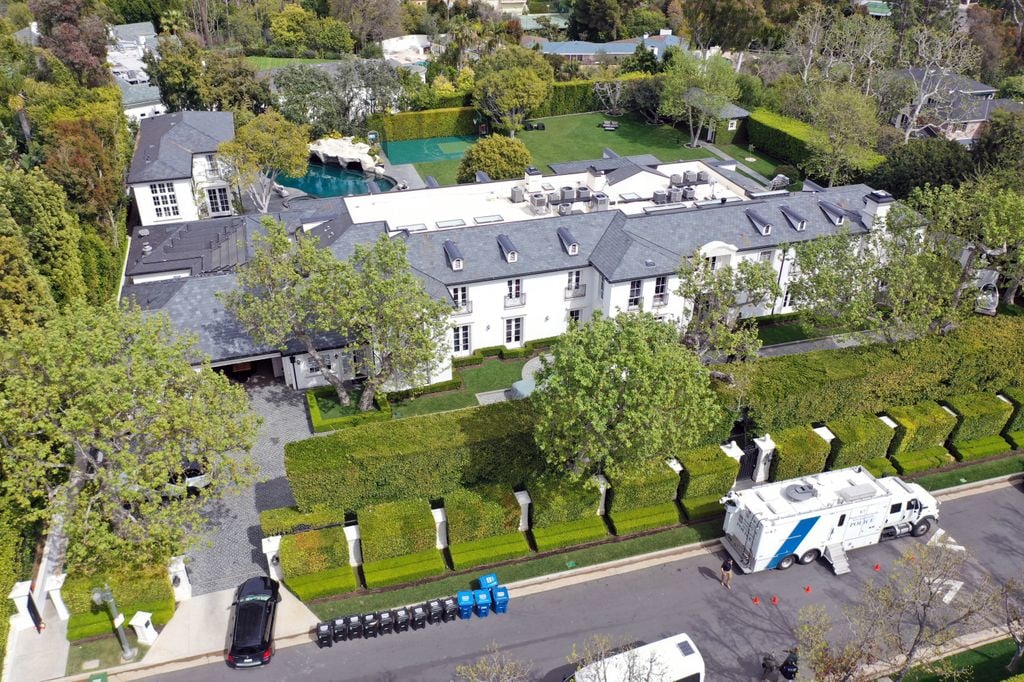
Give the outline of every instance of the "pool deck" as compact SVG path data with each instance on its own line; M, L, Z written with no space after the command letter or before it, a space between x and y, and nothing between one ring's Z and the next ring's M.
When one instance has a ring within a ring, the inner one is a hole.
M418 189L425 188L426 184L412 164L404 164L392 165L386 161L385 164L385 175L389 176L398 181L399 185L403 183L407 184L407 189Z

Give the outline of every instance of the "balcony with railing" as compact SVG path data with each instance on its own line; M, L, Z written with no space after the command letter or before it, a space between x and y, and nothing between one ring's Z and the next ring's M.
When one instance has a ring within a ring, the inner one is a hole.
M668 305L669 294L667 293L658 293L654 294L653 299L653 307L663 307Z
M504 308L507 309L521 307L526 305L526 297L524 292L520 292L518 296L506 295L504 299Z
M456 303L451 313L452 316L458 316L470 314L472 313L473 309L472 301L464 301L460 303Z
M574 287L567 287L565 290L565 299L572 299L584 297L586 294L586 284L581 284Z

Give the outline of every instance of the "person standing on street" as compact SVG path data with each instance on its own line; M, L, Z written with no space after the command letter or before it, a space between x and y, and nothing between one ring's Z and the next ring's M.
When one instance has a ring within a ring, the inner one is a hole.
M731 590L731 581L733 574L733 561L731 557L727 557L721 565L721 572L720 581L723 586Z

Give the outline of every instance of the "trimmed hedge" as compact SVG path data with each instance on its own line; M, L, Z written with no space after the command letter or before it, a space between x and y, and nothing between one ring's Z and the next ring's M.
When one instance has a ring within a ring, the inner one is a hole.
M344 523L345 519L345 514L343 510L318 508L308 512L302 512L294 507L283 507L260 512L260 522L263 536L267 537L323 528Z
M21 579L21 566L20 558L22 546L24 541L19 530L18 524L8 517L9 511L4 511L0 516L0 592L7 596L13 588L15 583ZM0 608L0 663L4 659L10 623L9 619L15 612L14 603L9 599L4 599L4 603Z
M825 134L806 123L762 108L753 111L747 121L746 129L749 142L768 155L801 167L811 158L815 146L825 142ZM886 158L868 148L861 148L856 151L853 166L861 173L866 173L882 163Z
M628 472L618 479L611 481L612 486L609 495L610 500L609 509L613 515L619 515L623 512L657 506L677 500L681 484L681 476L664 463L654 462L642 472L638 471Z
M895 407L885 411L897 424L896 433L890 449L891 454L898 454L923 450L943 445L957 424L957 417L949 413L934 401L925 401L915 405Z
M520 557L528 554L530 550L523 533L517 531L513 533L497 535L463 543L451 544L449 549L455 569L464 569Z
M905 405L982 391L994 391L1019 384L1024 371L1024 317L1000 316L994 318L975 316L949 334L935 335L891 345L880 344L762 359L744 397L757 431L771 433L802 423L826 422L857 414L881 412L892 406ZM723 392L730 393L729 387L720 387ZM1023 425L1010 430L1023 430Z
M450 380L439 382L425 386L391 392L387 394L388 401L396 403L400 402L423 395L448 391L461 389L464 385L461 376Z
M899 474L910 474L942 467L954 461L953 457L948 453L944 447L938 446L921 450L896 454L891 458Z
M718 445L709 445L680 452L677 457L683 467L682 500L714 496L718 499L730 490L734 483L739 470L739 463L725 454Z
M863 465L869 461L885 458L894 435L894 429L888 426L875 416L870 414L854 416L828 422L825 426L836 436L831 445L831 460L830 469L839 469L857 465Z
M109 635L115 630L107 606L98 606L92 603L91 592L93 587L101 587L105 582L109 584L121 611L129 620L138 610L152 613L153 625L160 626L166 624L174 614L175 606L173 591L166 568L158 566L138 571L125 571L89 577L72 575L66 580L62 589L62 596L71 615L68 623L67 640L73 641L101 635Z
M540 351L549 348L557 341L559 337L547 337L527 342L520 348L510 349L500 346L496 346L481 348L466 356L452 358L452 368L459 368L481 364L486 357L499 357L503 359L509 359L527 357L531 356Z
M1008 441L1013 444L1016 449L1024 449L1024 430L1019 431L1014 431L1007 434Z
M424 551L436 546L436 526L427 500L411 499L402 501L389 502L364 508L359 511L358 518L361 535L361 543L364 563L371 563Z
M368 119L368 127L380 131L385 142L441 137L472 136L476 135L478 129L473 121L477 111L471 107L453 107L449 108L378 115Z
M317 397L331 397L337 400L337 394L332 386L311 389L307 391L305 396L314 433L322 433L370 422L387 421L392 419L392 411L383 392L376 394L374 400L377 410L357 413L340 417L326 418L322 415Z
M952 442L973 441L1000 434L1006 426L1014 410L1013 406L991 393L975 393L966 395L951 397L944 402L961 418L949 437Z
M1013 447L1000 436L994 435L970 441L959 441L952 444L953 453L960 462L971 461L1011 451Z
M320 572L294 577L285 576L285 582L288 588L302 601L306 601L343 594L354 590L357 586L355 574L351 566L348 565Z
M538 551L543 552L599 540L607 537L607 528L602 518L595 515L589 518L532 529Z
M898 472L891 460L886 457L882 457L865 461L863 465L869 472L877 478L888 476L896 475Z
M300 511L312 511L319 508L357 509L370 504L410 498L434 499L459 488L485 483L519 484L544 464L533 438L533 419L528 399L474 408L412 417L385 423L365 424L335 432L329 435L290 443L285 446L286 473Z
M1016 387L1009 387L1000 391L1003 395L1010 399L1013 404L1014 409L1013 414L1006 427L1007 432L1024 431L1024 388Z
M280 549L281 567L287 582L297 577L349 566L348 543L342 526L337 526L325 529L308 531L282 537ZM351 590L355 587L354 581Z
M776 481L820 473L824 470L831 446L808 425L781 431L771 436L776 444L771 480Z
M722 496L718 495L710 495L706 496L680 500L684 513L689 521L693 521L721 514L724 510L720 502Z
M636 508L624 511L614 511L610 514L617 535L621 536L648 530L676 525L681 522L678 505L674 502L669 502L663 504L640 508Z
M444 504L448 521L448 538L451 545L466 543L497 535L502 535L518 531L521 509L511 488L497 485L470 490L462 489L453 491L444 495Z
M440 553L435 549L416 553L364 564L363 571L367 586L373 588L416 581L424 578L443 574L446 569Z
M600 494L597 489L586 483L574 483L568 480L551 477L532 481L527 487L532 501L531 509L532 527L547 527L574 521L597 515Z

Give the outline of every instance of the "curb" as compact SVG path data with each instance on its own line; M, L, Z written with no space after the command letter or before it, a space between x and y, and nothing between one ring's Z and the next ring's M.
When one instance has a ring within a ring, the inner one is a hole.
M969 493L972 494L983 489L991 487L1001 487L1008 484L1012 484L1020 480L1024 480L1024 473L1018 472L1000 476L979 481L971 482L939 490L932 493L937 499L955 499Z

